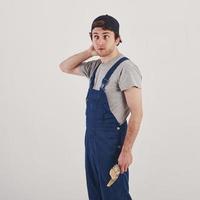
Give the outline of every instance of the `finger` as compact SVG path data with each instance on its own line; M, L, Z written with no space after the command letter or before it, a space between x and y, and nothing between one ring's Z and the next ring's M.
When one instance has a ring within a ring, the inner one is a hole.
M128 165L125 165L125 167L124 171L127 172L128 168Z
M124 172L124 165L122 163L121 168L121 174L125 173Z
M120 162L118 162L118 165L120 169L120 174L122 171L122 166Z
M124 163L121 161L119 161L118 164L119 165L121 174L125 173L124 172Z

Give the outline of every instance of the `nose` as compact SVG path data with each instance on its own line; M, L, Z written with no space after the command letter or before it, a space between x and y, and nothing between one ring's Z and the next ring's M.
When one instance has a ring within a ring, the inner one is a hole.
M98 43L99 46L103 46L105 42L103 38L99 38Z

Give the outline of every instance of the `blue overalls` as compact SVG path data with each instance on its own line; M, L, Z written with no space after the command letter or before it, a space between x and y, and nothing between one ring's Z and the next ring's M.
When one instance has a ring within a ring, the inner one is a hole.
M105 91L104 90L112 74L119 64L128 58L124 57L120 59L112 66L103 79L101 85L100 90L93 89L96 71L98 67L95 70L90 80L90 87L89 87L86 99L86 122L85 145L85 164L87 187L88 192L89 200L130 200L132 199L129 193L129 187L128 183L129 179L129 173L128 171L120 175L116 181L111 187L107 187L107 183L109 182L110 178L109 172L112 167L118 162L118 159L125 136L127 128L127 121L120 125L120 124L110 110Z

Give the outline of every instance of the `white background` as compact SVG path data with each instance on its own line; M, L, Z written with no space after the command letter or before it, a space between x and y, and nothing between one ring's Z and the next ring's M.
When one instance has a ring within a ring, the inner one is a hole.
M123 43L119 46L119 50L137 64L143 74L143 98L144 116L139 134L133 147L134 161L130 168L130 192L135 200L178 200L199 199L200 160L199 151L200 130L199 115L200 111L199 78L200 27L199 2L194 0L150 0L99 1L35 0L0 0L0 127L0 200L87 200L84 164L85 97L89 81L83 77L68 75L59 70L59 63L69 56L89 48L91 42L88 34L93 19L102 14L110 14L120 21L120 30Z

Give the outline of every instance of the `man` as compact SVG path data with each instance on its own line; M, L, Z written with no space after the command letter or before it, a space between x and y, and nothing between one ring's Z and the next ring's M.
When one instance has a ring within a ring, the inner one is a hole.
M142 78L140 71L136 65L129 59L124 56L119 51L117 47L122 41L119 32L119 24L116 19L109 15L101 15L93 21L90 34L92 44L89 49L69 57L60 64L60 69L64 72L76 75L85 76L90 80L90 84L86 99L86 123L85 146L85 165L88 195L90 200L128 200L132 199L129 193L129 167L132 162L132 148L140 127L143 113L142 108L141 82ZM111 177L110 169L118 164L120 171L120 175L110 182L110 186L108 183ZM89 61L84 61L89 58L97 55L101 58ZM131 113L128 123L127 120L129 113Z

